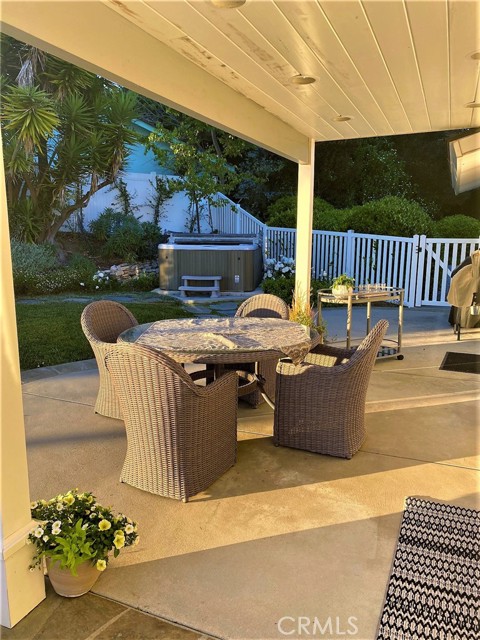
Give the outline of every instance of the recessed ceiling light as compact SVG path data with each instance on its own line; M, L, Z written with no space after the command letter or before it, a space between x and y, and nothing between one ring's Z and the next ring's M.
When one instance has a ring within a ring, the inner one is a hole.
M480 102L476 101L475 101L465 104L466 109L467 108L471 108L473 109L475 108L479 108L480 106Z
M307 85L316 82L315 78L310 76L299 74L290 78L290 82L293 84L300 85Z
M211 0L211 3L215 6L219 8L228 8L232 9L234 8L238 8L244 5L246 1L247 0Z
M331 119L336 122L345 122L351 120L352 118L351 116L343 115L338 115Z

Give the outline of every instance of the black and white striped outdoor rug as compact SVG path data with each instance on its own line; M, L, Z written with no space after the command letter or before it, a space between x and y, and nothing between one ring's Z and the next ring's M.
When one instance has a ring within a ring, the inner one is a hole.
M406 501L400 532L376 640L420 640L434 638L441 640L478 640L480 636L480 614L479 603L480 581L479 544L480 512L451 505L410 497Z

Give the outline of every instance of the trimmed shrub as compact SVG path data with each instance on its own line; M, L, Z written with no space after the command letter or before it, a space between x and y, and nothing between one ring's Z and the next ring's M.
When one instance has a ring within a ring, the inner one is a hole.
M108 259L118 259L128 262L134 262L138 260L147 260L156 258L158 245L164 237L158 226L151 222L140 222L133 214L118 212L111 208L106 208L97 219L92 221L89 226L91 232L95 239L104 242L102 250L102 256Z
M261 284L261 286L264 292L278 296L286 302L290 307L292 304L293 293L295 288L295 279L294 275L289 277L273 278L266 278ZM331 282L327 280L312 279L311 284L311 292L310 301L312 306L316 306L317 302L318 289L327 289L331 287Z
M54 246L49 244L42 244L40 245L27 243L12 239L11 244L12 266L14 274L18 270L37 272L43 272L57 267L58 263Z
M127 220L137 220L133 214L127 214L117 211L110 207L108 207L99 215L97 219L93 220L89 223L89 229L95 239L101 241L105 241L109 239L117 229L121 227Z
M138 250L138 260L158 260L158 245L162 242L166 242L167 237L154 222L145 222L141 223L142 229L142 243Z
M32 289L32 292L37 292L37 286L38 282L45 274L49 274L59 267L55 249L52 245L39 245L27 243L12 239L11 243L12 265L14 288L16 294L29 293Z
M439 238L475 238L480 236L480 221L468 216L459 214L445 217L437 221L434 228L434 237Z
M143 229L141 223L134 217L124 219L123 224L115 229L112 234L107 240L103 248L102 254L107 258L113 259L118 258L127 262L136 262L143 243Z
M285 301L290 306L292 303L293 292L295 287L295 279L294 275L289 277L275 278L267 278L261 282L261 286L264 292L270 294L277 296Z
M394 196L389 196L378 200L369 202L363 205L352 208L346 218L348 228L358 233L366 233L370 234L411 237L416 234L424 234L431 237L434 227L434 222L423 208L417 202Z
M347 217L348 212L335 209L332 205L321 198L315 196L313 210L313 229L337 231L346 231ZM267 225L274 227L296 228L297 204L297 200L296 196L283 196L268 208L267 213Z

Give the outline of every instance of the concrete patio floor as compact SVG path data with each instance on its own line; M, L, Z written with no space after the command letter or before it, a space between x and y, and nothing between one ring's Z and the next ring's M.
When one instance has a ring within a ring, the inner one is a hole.
M30 481L32 499L46 498L72 487L93 491L99 500L139 521L140 544L112 561L89 595L80 599L85 605L60 599L49 591L47 600L11 631L1 630L4 638L199 638L201 634L221 638L261 640L304 637L298 631L299 617L333 621L333 634L315 637L344 637L350 617L355 619L357 639L374 640L406 497L415 495L478 509L479 467L478 427L480 390L478 375L438 370L446 351L478 353L477 335L470 330L459 343L433 312L426 323L406 322L404 360L378 361L373 372L367 400L367 438L360 451L351 461L273 446L271 438L274 413L264 405L255 410L241 403L238 422L238 463L207 490L185 504L142 492L118 481L126 446L123 423L93 414L98 378L92 361L33 375L23 385ZM65 620L83 607L100 612L95 628L70 628L65 636ZM340 334L343 321L334 308L329 323ZM56 608L57 629L44 623ZM355 314L354 334L362 331L361 314ZM171 621L194 631L185 631L165 623ZM131 608L156 616L142 616Z

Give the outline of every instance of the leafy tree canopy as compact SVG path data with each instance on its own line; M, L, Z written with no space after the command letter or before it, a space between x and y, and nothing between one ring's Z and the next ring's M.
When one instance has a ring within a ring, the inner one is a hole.
M156 127L156 132L148 137L146 144L155 154L159 163L171 170L180 179L169 179L169 186L174 191L186 191L190 201L190 228L200 228L200 219L209 213L210 207L221 204L222 199L218 194L230 195L247 208L251 213L262 216L269 201L275 195L267 185L272 175L283 167L284 161L272 154L223 131L145 98L140 98L141 119Z
M114 182L128 155L128 144L135 142L137 138L131 127L131 121L136 115L136 95L95 75L7 36L2 36L1 43L3 65L1 114L7 189L12 235L30 242L53 242L57 232L73 213L86 204L94 193Z

